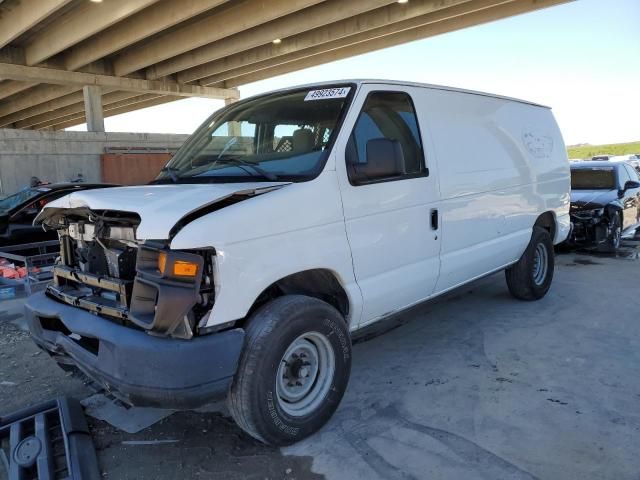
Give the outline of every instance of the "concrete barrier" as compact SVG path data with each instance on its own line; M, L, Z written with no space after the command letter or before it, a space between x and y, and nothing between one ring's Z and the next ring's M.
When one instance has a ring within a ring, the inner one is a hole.
M174 152L189 136L173 134L117 133L71 132L60 131L56 132L4 129L0 129L0 197L12 194L28 185L31 177L35 176L46 182L63 182L77 178L80 173L86 182L94 182L101 181L101 155L115 149L164 149Z

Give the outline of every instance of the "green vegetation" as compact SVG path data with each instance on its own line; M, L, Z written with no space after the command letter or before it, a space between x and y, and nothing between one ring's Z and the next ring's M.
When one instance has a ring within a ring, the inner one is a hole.
M590 144L571 146L567 147L569 159L590 159L592 156L602 154L620 155L631 154L640 154L640 141L636 142L615 144L597 145L588 145Z

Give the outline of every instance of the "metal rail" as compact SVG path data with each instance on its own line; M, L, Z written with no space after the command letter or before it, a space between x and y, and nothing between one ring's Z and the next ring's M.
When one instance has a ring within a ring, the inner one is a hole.
M60 244L57 239L48 241L0 247L0 258L11 260L15 263L23 264L27 271L26 277L17 280L0 278L0 286L7 286L12 287L23 286L27 295L31 295L34 287L47 283L51 280L52 276L46 275L44 279L33 275L33 268L47 269L53 265L60 252ZM35 251L39 253L28 254Z

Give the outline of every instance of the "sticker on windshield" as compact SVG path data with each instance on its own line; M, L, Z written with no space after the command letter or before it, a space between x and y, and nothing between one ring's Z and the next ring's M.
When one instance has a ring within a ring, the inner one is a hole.
M333 88L309 91L304 100L305 101L309 101L329 99L344 98L348 95L351 87L344 87L340 88Z

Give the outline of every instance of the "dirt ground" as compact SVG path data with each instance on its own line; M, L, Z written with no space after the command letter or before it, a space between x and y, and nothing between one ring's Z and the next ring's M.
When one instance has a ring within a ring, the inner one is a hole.
M640 442L640 381L637 374L640 363L640 332L638 292L640 242L629 242L617 257L571 253L559 254L553 288L546 298L536 303L518 302L509 297L501 273L485 278L444 298L409 311L399 319L401 327L354 346L354 364L350 386L338 413L320 433L297 445L281 450L264 446L241 432L224 412L179 412L136 434L126 434L105 422L88 417L104 478L121 479L201 478L206 479L277 479L546 478L594 478L637 479L640 468L637 446ZM33 344L22 328L19 301L0 303L0 415L57 396L89 397L94 392L78 378L64 373Z
M273 479L300 480L325 478L311 472L312 458L303 456L285 456L277 449L259 443L239 430L227 414L216 412L178 412L136 434L122 432L103 421L87 416L96 449L103 478L120 480L169 479L206 479L217 480L254 479L258 480ZM12 301L10 306L0 305L0 417L18 409L60 396L69 396L82 399L94 394L93 388L76 377L59 369L47 355L38 349L23 329L20 301ZM5 480L5 471L0 467L0 480ZM151 442L149 445L135 442Z

